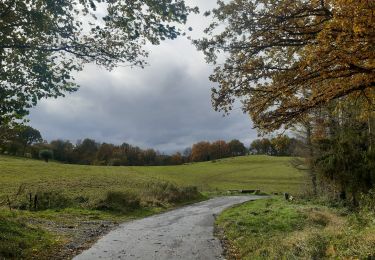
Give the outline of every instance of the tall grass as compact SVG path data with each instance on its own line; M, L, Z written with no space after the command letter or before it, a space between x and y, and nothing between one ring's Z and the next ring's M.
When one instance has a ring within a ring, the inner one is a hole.
M263 200L251 202L226 210L217 220L217 225L229 242L228 247L229 258L242 259L372 259L375 255L375 218L374 214L353 213L344 208L330 208L323 205L310 202L300 201L289 202L280 198Z

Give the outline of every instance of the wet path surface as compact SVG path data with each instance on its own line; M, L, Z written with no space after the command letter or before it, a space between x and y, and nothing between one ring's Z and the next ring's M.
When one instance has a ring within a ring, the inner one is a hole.
M161 259L187 259L185 260L198 259L206 260L215 259L222 259L222 248L219 240L214 237L214 215L218 214L225 209L233 205L260 198L260 196L229 196L227 197L219 197L157 215L134 221L129 222L122 224L115 230L109 233L98 241L93 247L74 258L75 260L108 259L140 259L144 260Z

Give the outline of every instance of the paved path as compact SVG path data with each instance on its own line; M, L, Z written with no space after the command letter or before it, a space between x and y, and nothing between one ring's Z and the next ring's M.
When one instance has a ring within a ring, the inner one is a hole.
M169 259L173 260L182 259L190 260L197 259L207 260L214 259L222 259L222 248L218 239L213 236L214 215L219 213L226 208L239 203L260 198L259 196L229 196L216 198L146 218L125 223L99 240L93 247L74 258L75 260L112 259L134 259L149 260L156 259L164 260Z

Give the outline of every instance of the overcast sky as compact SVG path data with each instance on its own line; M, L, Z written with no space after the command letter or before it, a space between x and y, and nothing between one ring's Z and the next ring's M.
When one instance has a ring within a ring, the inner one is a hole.
M240 109L234 110L229 116L223 117L220 112L215 112L211 105L210 90L213 85L208 79L213 69L212 65L207 65L202 54L198 52L188 39L182 37L173 41L166 41L155 47L150 47L149 66L144 69L137 68L121 67L109 72L94 65L87 65L84 70L75 77L81 88L76 92L68 95L64 98L43 100L30 113L30 125L39 130L44 138L48 140L59 139L69 140L75 143L77 139L92 138L100 142L108 142L118 144L125 142L145 148L153 148L165 153L169 153L181 150L196 142L204 140L211 141L221 139L228 140L239 139L248 146L251 141L256 138L256 131L252 129L252 125L248 115L244 115ZM202 31L208 23L210 19L202 17L203 12L215 6L216 0L191 0L187 3L199 6L201 14L197 15L191 15L186 28L190 26L194 28L190 35L196 38L203 35Z

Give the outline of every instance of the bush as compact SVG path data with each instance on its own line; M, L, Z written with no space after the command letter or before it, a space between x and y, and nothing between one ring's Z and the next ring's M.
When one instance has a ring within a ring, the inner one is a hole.
M135 194L129 191L125 192L113 191L108 191L105 198L98 203L96 209L102 210L106 210L124 212L134 210L140 208L140 198Z
M36 193L18 193L16 196L10 197L10 201L11 207L15 209L26 210L36 210L57 209L61 209L74 206L74 201L70 198L66 196L62 193L58 191L40 191Z
M198 191L197 187L190 186L186 187L179 187L169 182L152 182L147 185L145 189L144 196L153 202L170 203L175 203L187 201L199 198L202 195Z
M46 150L40 150L39 153L39 158L43 159L43 161L44 159L46 163L47 162L51 159L53 158L53 152L54 151L50 150L44 149Z
M46 192L38 192L36 195L37 198L36 203L36 210L57 209L61 209L73 206L73 201L69 198L65 196L60 192L53 191L50 191ZM34 207L35 200L35 196L33 197L34 201L32 206Z
M110 160L108 165L111 166L121 166L121 159L115 159L117 158L113 159Z
M360 197L360 208L363 210L372 211L370 212L375 212L375 189L371 189L367 194L362 193Z

